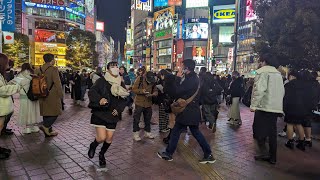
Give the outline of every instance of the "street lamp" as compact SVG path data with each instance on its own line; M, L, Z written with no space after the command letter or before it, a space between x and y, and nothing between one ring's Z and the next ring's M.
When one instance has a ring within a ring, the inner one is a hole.
M4 16L2 13L0 16L0 46L1 44L0 53L4 52L1 50L3 49L2 40L3 33L2 30L2 21L4 20Z

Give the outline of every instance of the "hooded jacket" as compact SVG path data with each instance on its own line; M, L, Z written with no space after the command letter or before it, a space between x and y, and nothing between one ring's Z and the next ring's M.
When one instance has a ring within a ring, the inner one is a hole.
M257 70L257 74L255 78L252 95L251 104L250 108L254 110L258 110L267 112L284 114L283 113L283 98L285 93L284 88L283 82L281 74L275 67L269 66L263 66L263 67Z

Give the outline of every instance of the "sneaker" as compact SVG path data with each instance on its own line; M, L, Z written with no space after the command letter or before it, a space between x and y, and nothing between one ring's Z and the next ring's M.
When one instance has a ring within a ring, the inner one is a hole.
M287 136L286 135L286 132L284 131L281 132L280 133L279 131L278 136L283 137Z
M150 132L145 132L144 137L151 139L154 139L155 138L153 134Z
M26 128L22 130L22 133L25 134L30 134L31 132L31 128Z
M40 130L38 126L34 126L30 128L32 133L38 133Z
M173 159L171 155L167 155L169 154L165 152L158 152L157 154L159 158L160 158L167 161L173 161Z
M202 164L208 164L206 163L212 164L216 162L216 158L215 160L214 157L211 155L207 156L209 157L204 157L203 159L198 162Z
M235 123L236 122L232 119L229 119L227 123L229 125L234 125Z
M139 135L139 132L134 132L133 135L133 139L136 141L141 141L141 139Z

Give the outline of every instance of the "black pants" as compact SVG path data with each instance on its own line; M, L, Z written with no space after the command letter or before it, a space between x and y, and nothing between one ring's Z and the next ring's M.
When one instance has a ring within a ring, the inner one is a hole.
M133 132L137 132L140 131L139 123L140 121L141 115L143 112L145 126L144 130L147 132L151 132L151 124L152 112L152 108L150 107L146 108L136 105L135 104L135 109L133 117L134 118L133 127Z
M6 116L5 115L4 126L2 130L3 131L5 131L7 128L7 126L9 122L10 121L13 114L13 112L11 113Z
M47 128L49 128L53 125L56 120L57 120L58 116L44 116L43 119L43 126Z
M257 141L261 152L265 149L266 138L270 139L269 140L269 155L272 160L276 160L277 156L277 120L279 116L280 115L276 113L272 113L261 111L256 111L255 114L254 118L253 129L254 137Z

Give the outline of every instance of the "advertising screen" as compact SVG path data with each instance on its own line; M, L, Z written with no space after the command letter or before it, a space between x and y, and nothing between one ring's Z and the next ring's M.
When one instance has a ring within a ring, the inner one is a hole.
M94 32L95 30L94 18L90 16L87 16L85 20L85 27L86 31Z
M193 47L193 52L192 50L193 60L197 61L196 62L196 65L204 65L205 63L206 51L206 47L194 46Z
M257 19L257 17L254 11L253 0L247 0L246 3L246 21L251 21Z
M85 0L86 10L88 15L93 17L94 15L94 0Z
M190 8L201 7L208 7L208 0L186 0L186 8Z
M209 29L208 23L187 23L189 24L185 24L185 34L184 39L207 39L208 37L208 27Z
M219 42L222 43L232 43L231 38L234 33L234 26L220 26L219 29Z
M35 42L50 42L61 43L65 43L65 38L66 40L65 33L63 32L53 31L43 30L35 30Z
M213 23L233 23L235 20L235 5L224 5L222 6L214 6L213 13Z
M104 22L97 21L96 24L96 30L99 31L104 32Z
M168 6L168 0L154 0L154 7L159 7Z
M154 26L156 31L157 31L170 28L171 27L174 25L174 20L173 20L175 12L175 8L174 7L170 7L156 12L154 14Z
M182 0L168 0L168 6L182 6Z

